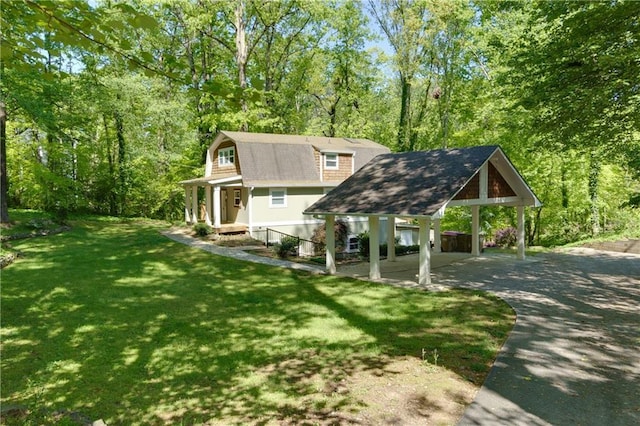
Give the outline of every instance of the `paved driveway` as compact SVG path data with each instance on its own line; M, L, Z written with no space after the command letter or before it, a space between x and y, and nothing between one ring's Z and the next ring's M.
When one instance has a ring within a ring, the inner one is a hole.
M554 253L519 262L514 259L478 258L466 260L463 264L445 266L434 271L437 282L448 285L481 289L496 293L513 306L517 313L516 325L485 383L461 420L459 425L640 425L640 256L586 249L576 249L562 254Z

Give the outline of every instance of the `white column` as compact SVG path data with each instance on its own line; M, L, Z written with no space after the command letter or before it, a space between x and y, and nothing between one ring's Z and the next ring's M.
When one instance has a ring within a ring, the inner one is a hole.
M205 223L209 226L213 225L212 224L211 217L211 206L212 202L211 193L211 187L209 186L205 186Z
M441 251L441 229L440 227L441 219L437 218L439 219L434 219L434 252L436 253L440 253Z
M418 285L427 285L431 284L430 267L430 250L431 252L430 243L430 218L421 218L418 220L419 224L419 263L420 261L419 270L419 274Z
M221 195L220 186L216 185L214 186L213 199L214 229L221 229Z
M326 251L326 271L332 275L336 273L335 250L335 233L334 229L335 225L335 215L327 215L325 218Z
M192 223L197 225L198 221L198 187L194 185L193 187L192 185L192 197L191 201L192 207Z
M524 214L524 206L517 206L517 257L520 261L525 259L525 232L524 225L525 221Z
M395 216L388 216L387 219L387 260L391 262L396 261L395 250Z
M185 207L184 211L185 215L185 223L188 225L191 219L191 212L189 204L190 204L190 197L189 188L190 187L186 186L184 187L185 193Z
M375 216L369 216L369 223L370 265L370 269L369 278L373 280L381 278L380 271L380 266L379 243L380 239L379 230L379 217Z
M479 239L479 224L480 218L479 213L480 205L472 205L472 243L471 252L472 256L480 256Z

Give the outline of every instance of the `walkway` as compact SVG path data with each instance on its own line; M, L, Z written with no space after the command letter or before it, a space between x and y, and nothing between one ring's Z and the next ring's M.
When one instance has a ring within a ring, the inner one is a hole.
M308 265L284 260L265 257L251 254L244 251L242 247L236 248L218 246L187 235L183 232L179 230L168 230L161 233L165 236L177 242L221 256L229 257L252 262L298 270L321 274L325 272L321 266Z

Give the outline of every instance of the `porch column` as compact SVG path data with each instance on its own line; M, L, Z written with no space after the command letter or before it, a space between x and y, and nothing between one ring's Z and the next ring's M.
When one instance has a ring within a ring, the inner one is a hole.
M214 223L213 227L216 229L221 229L221 195L220 186L217 185L213 187L213 205Z
M379 217L375 216L369 216L369 235L370 267L369 278L373 280L380 279L380 269L379 242L380 238L379 233Z
M388 216L387 219L387 259L389 262L393 262L396 260L395 249L395 216Z
M434 252L436 253L440 253L441 251L441 229L440 227L441 219L437 218L439 219L434 219Z
M211 216L211 187L209 186L205 186L205 221L206 225L210 226L212 225Z
M525 259L525 232L524 225L525 221L524 214L524 206L517 206L517 257L520 261Z
M335 224L335 215L327 215L325 218L326 251L326 272L332 275L336 273L335 250L336 252L335 241L335 234L334 230Z
M430 226L431 218L418 218L419 228L419 275L418 284L422 286L431 284L430 269L430 253L431 249L430 244Z
M480 205L472 205L472 243L471 252L472 256L480 256L479 237L479 213Z
M192 206L192 223L197 225L198 221L198 186L194 185L193 187L192 185L192 200L191 198Z
M185 206L184 210L185 216L185 224L189 224L191 217L191 211L189 205L190 199L189 188L190 187L186 186L184 187L185 193Z

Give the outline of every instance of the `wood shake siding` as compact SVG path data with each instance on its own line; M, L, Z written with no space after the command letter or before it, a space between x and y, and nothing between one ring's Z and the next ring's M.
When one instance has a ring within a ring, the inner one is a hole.
M477 199L479 198L480 182L479 174L476 174L458 194L454 198L454 200L458 200Z
M230 141L228 141L220 144L220 145L214 152L212 160L212 171L211 176L216 177L225 177L229 176L240 175L241 173L237 149L234 143ZM234 146L234 165L230 165L221 167L219 166L218 161L219 150L229 148Z
M348 178L352 173L352 155L348 154L338 154L338 169L336 170L328 169L324 168L324 163L322 164L323 170L323 181L329 181L340 182Z
M509 185L503 177L491 162L488 163L488 177L487 198L498 198L516 196L515 192ZM479 199L480 185L479 174L476 174L458 194L454 199L456 200Z
M491 162L489 162L488 175L488 198L498 198L505 197L516 196L515 192Z

